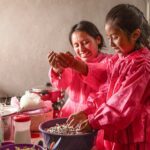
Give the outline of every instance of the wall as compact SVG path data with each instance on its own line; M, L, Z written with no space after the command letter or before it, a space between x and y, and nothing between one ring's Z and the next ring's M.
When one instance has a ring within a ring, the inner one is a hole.
M89 20L96 24L101 31L104 36L104 21L106 13L115 5L121 3L129 3L133 4L137 6L146 14L146 6L145 1L141 0L75 0L0 0L0 97L7 96L22 95L24 91L36 86L43 85L49 81L48 76L48 71L49 67L47 59L47 55L50 50L65 51L72 51L71 47L68 40L68 34L71 27L73 25L79 21L84 19Z

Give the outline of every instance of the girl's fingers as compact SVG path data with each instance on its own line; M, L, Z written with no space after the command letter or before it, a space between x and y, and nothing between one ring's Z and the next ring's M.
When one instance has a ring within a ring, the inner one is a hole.
M67 123L70 127L71 126L75 127L78 123L77 119L76 119L75 115L72 115L68 118Z
M73 119L73 115L70 115L67 120L67 121L65 122L69 124L72 119Z
M79 130L79 132L91 132L92 130L92 129L88 121L89 120L85 120L85 121L81 123Z

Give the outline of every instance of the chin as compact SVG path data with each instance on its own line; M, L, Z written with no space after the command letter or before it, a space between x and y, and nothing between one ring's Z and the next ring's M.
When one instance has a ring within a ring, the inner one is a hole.
M88 58L86 58L80 57L81 60L85 62L89 61L88 60Z
M118 56L121 57L126 56L122 53L118 53Z

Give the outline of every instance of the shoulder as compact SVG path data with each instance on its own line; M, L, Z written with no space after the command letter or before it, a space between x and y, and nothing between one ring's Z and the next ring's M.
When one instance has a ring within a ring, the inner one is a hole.
M150 50L146 49L148 48L143 48L139 50L138 50L131 54L126 58L125 59L126 66L132 70L137 71L149 71L150 73Z
M146 48L141 48L143 49L140 49L134 52L127 57L128 60L136 64L139 64L144 65L142 64L148 65L150 62L150 50Z

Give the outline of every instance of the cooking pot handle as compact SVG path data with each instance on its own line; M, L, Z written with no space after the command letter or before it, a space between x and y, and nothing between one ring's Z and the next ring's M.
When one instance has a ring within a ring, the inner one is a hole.
M48 145L48 148L46 149L51 150L57 150L58 147L61 141L61 136L55 143L54 141L54 146L52 141L51 143L49 139Z

